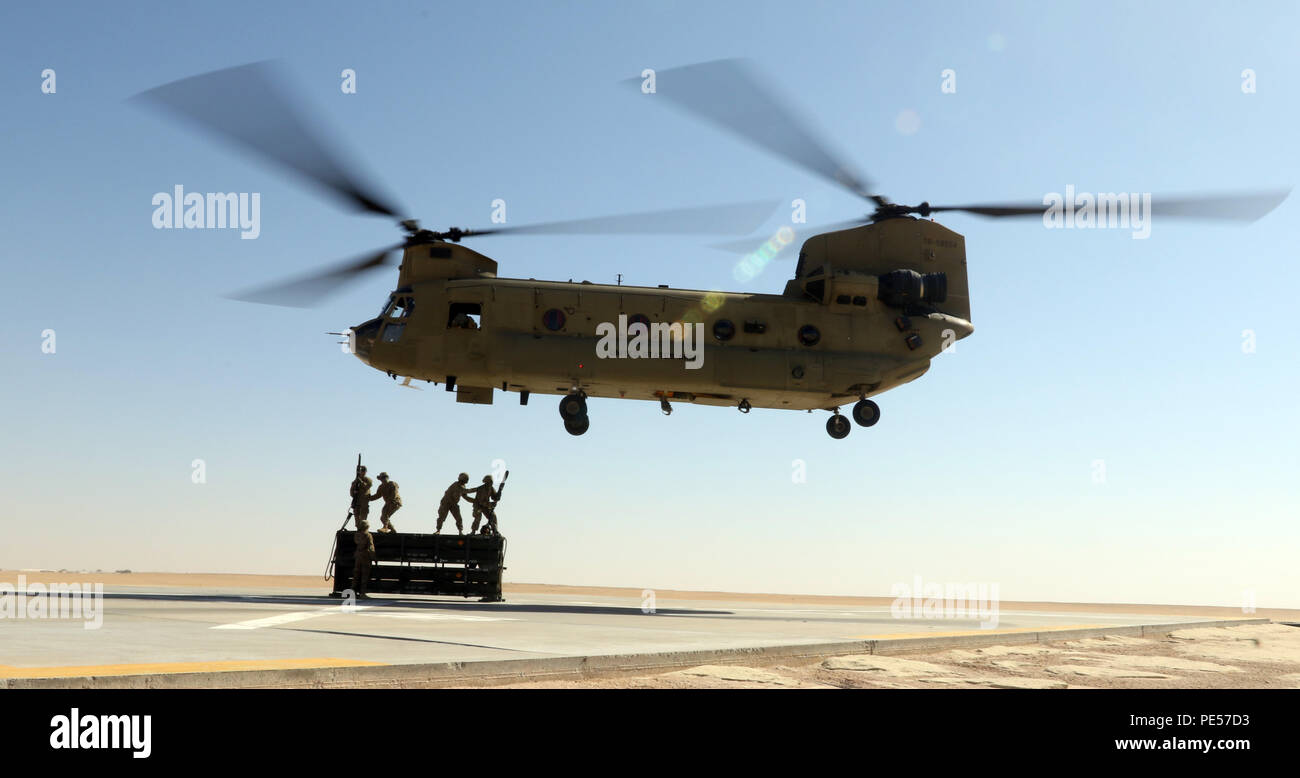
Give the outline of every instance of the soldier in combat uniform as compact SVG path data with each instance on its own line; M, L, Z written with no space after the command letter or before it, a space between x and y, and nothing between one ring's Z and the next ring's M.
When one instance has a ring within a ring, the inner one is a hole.
M397 483L389 480L387 472L381 472L377 477L380 483L376 490L375 495L370 497L370 501L383 499L383 507L381 513L382 528L378 532L387 533L395 532L395 528L389 519L402 506Z
M485 514L488 520L484 530L484 534L499 534L497 526L497 519L494 509L500 498L500 489L494 493L492 486L493 482L491 475L483 476L483 485L476 488L476 493L472 501L468 496L464 498L473 503L473 522L471 528L471 534L478 533L481 519Z
M459 534L463 534L463 522L458 502L467 495L478 491L480 487L469 489L465 486L470 478L467 473L460 473L457 481L452 483L445 492L440 503L437 514L437 522L435 534L439 533L449 511L454 516Z
M369 508L369 503L371 499L370 491L372 484L372 480L366 476L366 468L358 465L356 477L350 487L353 513L357 526L360 527L361 523L367 520Z
M369 523L363 518L357 518L357 525L358 529L354 535L355 547L355 558L352 581L352 588L355 593L356 599L369 599L366 593L371 573L371 567L375 554L375 548L373 538L369 530Z

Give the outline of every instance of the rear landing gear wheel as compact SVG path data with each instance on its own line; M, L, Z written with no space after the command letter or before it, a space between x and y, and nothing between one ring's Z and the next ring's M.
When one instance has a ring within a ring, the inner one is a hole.
M566 431L575 436L579 436L585 433L589 427L589 417L584 415L572 420L565 420L564 424Z
M587 415L587 409L585 398L582 394L575 393L564 396L561 400L559 406L559 410L561 417L565 420L566 426L570 422L578 419Z
M835 439L842 439L848 436L852 429L852 425L847 417L840 415L837 412L828 419L826 426L828 434Z
M863 399L854 405L852 412L853 419L859 425L865 427L871 427L879 421L881 413L879 406L871 400Z

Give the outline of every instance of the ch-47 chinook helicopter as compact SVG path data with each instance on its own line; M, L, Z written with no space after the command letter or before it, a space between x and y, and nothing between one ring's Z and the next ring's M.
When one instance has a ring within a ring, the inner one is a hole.
M425 230L359 184L293 109L269 64L258 63L185 79L145 92L139 97L269 158L324 187L362 211L398 218L406 236L401 243L319 273L234 296L240 300L306 306L364 272L382 266L401 252L397 283L377 316L348 331L356 357L390 376L443 383L459 402L490 404L496 389L518 392L521 405L534 393L560 395L560 414L569 433L580 436L589 428L588 396L658 401L666 414L674 400L749 410L755 407L831 412L825 428L833 438L845 438L853 426L839 408L852 404L852 421L869 428L881 418L872 397L920 377L946 345L973 333L963 236L925 218L937 212L960 211L987 217L1043 217L1044 203L943 206L895 204L871 190L865 178L831 152L738 61L724 60L658 72L657 96L847 189L875 206L864 218L825 228L802 243L794 275L779 295L502 278L495 260L459 244L461 240L497 234L684 233L750 233L775 209L775 202L674 210L544 224L438 231ZM1252 221L1274 209L1290 190L1153 201L1148 215ZM669 358L601 358L601 342L615 328L630 354L661 345ZM686 360L684 341L703 330L702 356Z

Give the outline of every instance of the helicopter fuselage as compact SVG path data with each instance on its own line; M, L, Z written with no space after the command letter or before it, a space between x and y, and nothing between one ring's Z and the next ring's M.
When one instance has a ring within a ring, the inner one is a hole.
M961 236L931 222L903 217L809 239L804 243L796 275L780 295L499 278L495 261L465 247L440 241L406 247L397 286L379 317L353 328L354 352L363 362L390 375L446 384L460 402L491 403L495 391L635 399L799 410L835 408L915 380L929 369L931 359L956 340L972 333L966 287L964 245ZM889 299L891 272L928 279L942 275L945 289L939 300ZM623 341L624 349L609 349L611 332ZM649 340L661 346L656 357L647 355ZM627 333L643 342L626 349ZM700 336L701 343L679 343Z

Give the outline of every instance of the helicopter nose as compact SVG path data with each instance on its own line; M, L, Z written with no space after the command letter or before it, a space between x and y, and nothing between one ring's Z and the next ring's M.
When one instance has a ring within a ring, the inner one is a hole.
M376 318L351 328L351 338L353 345L353 352L363 363L370 364L369 359L370 353L378 335L381 324L380 319Z

